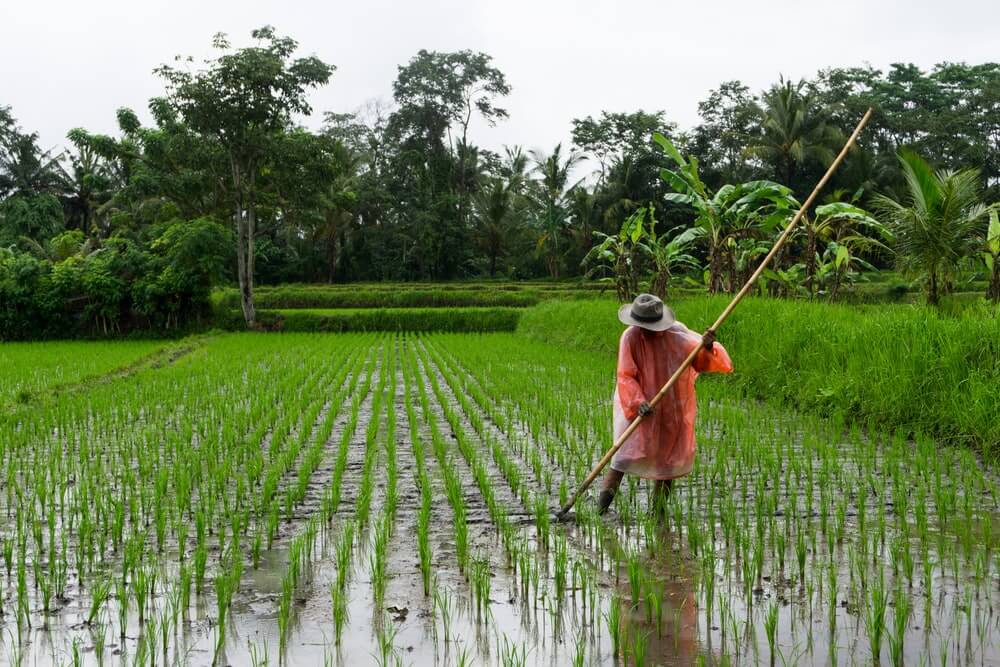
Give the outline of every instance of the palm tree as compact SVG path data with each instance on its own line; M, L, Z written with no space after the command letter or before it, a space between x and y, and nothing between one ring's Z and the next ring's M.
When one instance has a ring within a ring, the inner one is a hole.
M99 208L111 198L113 186L112 175L104 162L90 146L81 143L76 154L70 156L70 169L66 169L61 165L57 165L58 173L60 177L64 194L64 203L68 210L68 226L80 229L86 236L90 236L94 230L95 217Z
M0 145L0 197L8 194L29 196L42 193L58 195L62 190L62 181L59 162L62 155L53 156L51 151L42 151L37 144L37 134L14 134Z
M982 202L980 196L980 173L977 169L935 171L917 154L908 150L901 150L899 157L906 185L904 201L898 202L884 195L876 196L875 204L895 238L898 263L904 271L926 278L927 303L937 306L942 292L947 289L961 262L978 250L981 242L980 227L991 209Z
M748 147L747 152L773 166L775 177L791 187L795 186L797 172L803 164L813 160L827 166L834 159L837 146L842 143L842 133L835 127L826 123L825 119L815 109L815 103L811 94L804 90L805 82L801 81L796 84L783 79L762 95L763 107L759 110L762 133L757 143Z
M524 206L523 192L527 176L528 158L519 147L505 147L505 158L498 171L499 175L494 177L485 177L483 183L473 199L473 211L474 235L478 244L489 260L489 276L495 277L498 260L507 252L507 248L519 227L519 215Z
M585 156L573 149L563 159L561 144L557 144L552 153L548 155L534 150L531 154L535 164L534 173L538 175L532 198L537 229L536 252L543 256L551 278L559 278L562 257L560 240L568 219L568 193L574 186L569 185L570 172Z

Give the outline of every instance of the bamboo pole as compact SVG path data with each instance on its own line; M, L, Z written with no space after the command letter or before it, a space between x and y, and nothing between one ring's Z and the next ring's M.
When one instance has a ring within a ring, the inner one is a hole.
M790 221L769 252L741 289L722 312L706 333L717 331L750 290L788 238L803 216L810 208L823 188L843 161L873 113L873 109L869 108L860 121L837 156L806 200ZM573 495L557 514L556 518L561 520L600 474L615 454L624 444L641 423L644 415L637 415L613 445L597 463ZM677 381L681 375L693 362L702 347L697 345L687 356L649 403L652 408L659 402Z

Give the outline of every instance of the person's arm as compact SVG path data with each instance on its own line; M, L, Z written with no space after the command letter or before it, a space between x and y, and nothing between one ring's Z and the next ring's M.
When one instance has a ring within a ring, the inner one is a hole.
M622 336L620 341L617 370L617 384L619 400L625 417L629 420L633 420L639 412L641 406L646 400L638 379L639 370L634 357L633 346L634 336L627 330Z
M695 370L700 373L708 372L729 373L733 372L733 364L727 352L723 346L715 341L715 332L710 330L702 336L701 349L693 363Z

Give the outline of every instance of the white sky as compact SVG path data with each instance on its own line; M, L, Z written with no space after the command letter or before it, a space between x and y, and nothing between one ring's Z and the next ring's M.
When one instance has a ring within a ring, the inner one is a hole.
M505 103L512 117L495 128L478 127L472 139L491 149L514 143L548 150L558 141L569 142L570 119L604 111L663 110L684 129L697 122L697 102L725 79L741 79L756 91L784 75L794 78L812 75L821 67L912 62L928 67L939 61L981 62L1000 59L1000 3L993 0L846 0L836 3L785 0L763 3L703 0L699 2L569 0L466 0L271 2L260 0L0 0L0 105L10 105L23 128L40 133L43 147L64 147L66 131L76 126L104 133L115 133L115 109L129 105L147 119L146 102L164 89L151 69L179 54L207 57L212 34L225 31L236 45L248 42L250 29L269 23L299 41L301 54L314 54L338 67L330 84L313 95L314 117L307 125L317 126L322 111L351 111L373 98L390 99L396 68L419 50L481 50L490 53L514 89Z

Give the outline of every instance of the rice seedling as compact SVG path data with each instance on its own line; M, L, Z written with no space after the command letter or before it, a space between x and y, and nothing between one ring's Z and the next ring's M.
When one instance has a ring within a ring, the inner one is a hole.
M604 614L605 620L612 643L612 656L619 656L623 646L623 639L622 604L619 597L615 594L612 598L607 611Z
M434 608L441 621L442 629L442 636L446 644L451 634L452 620L456 611L455 602L451 592L446 589L435 586L434 595Z
M767 609L764 621L764 627L766 636L770 651L770 664L775 665L776 649L776 633L778 617L778 607L776 602L773 602Z
M344 629L349 619L348 604L347 593L338 585L335 584L330 586L330 591L332 603L332 612L334 623L335 644L340 644Z
M870 585L867 599L865 603L863 619L873 660L879 663L883 636L885 629L885 615L888 602L888 596L885 591L884 580L881 569L877 578L873 578Z
M226 612L243 594L235 563L267 576L277 563L279 587L270 622L278 626L280 652L295 662L295 632L309 632L309 623L293 623L297 600L327 594L336 645L370 621L346 610L391 597L399 562L411 562L446 645L453 644L467 606L470 620L490 614L490 598L503 595L519 606L525 627L500 626L515 647L533 646L548 660L558 642L531 644L534 623L556 634L603 625L617 655L656 663L665 647L625 628L628 607L643 604L649 633L693 615L706 632L722 632L721 659L751 660L783 645L797 646L781 659L789 664L824 631L833 647L872 641L879 607L875 588L892 598L892 619L883 607L880 639L894 660L906 633L903 597L919 596L925 629L963 628L988 663L994 656L987 610L998 605L1000 557L992 520L998 485L978 461L922 436L857 427L843 416L814 417L745 401L728 383L700 380L699 455L694 471L675 485L665 527L648 516L645 486L623 484L612 522L597 517L591 500L580 503L573 526L549 522L550 510L602 454L610 419L608 358L533 341L518 334L285 336L276 337L221 336L205 344L195 363L170 364L96 387L84 398L68 393L18 407L14 422L0 422L1 497L8 520L0 545L7 585L0 587L0 609L24 639L77 583L82 619L98 633L103 615L117 619L122 649L148 663L179 636L180 619L207 605L218 633L197 645L206 650L239 620ZM777 602L761 603L766 593L790 607L771 635L752 632L754 615L766 622ZM599 655L599 632L580 632L564 661ZM955 605L933 603L952 586L961 590ZM865 623L837 622L859 611ZM351 594L371 580L371 596ZM488 661L502 661L502 641ZM439 558L438 543L455 556ZM129 636L141 624L143 640Z

